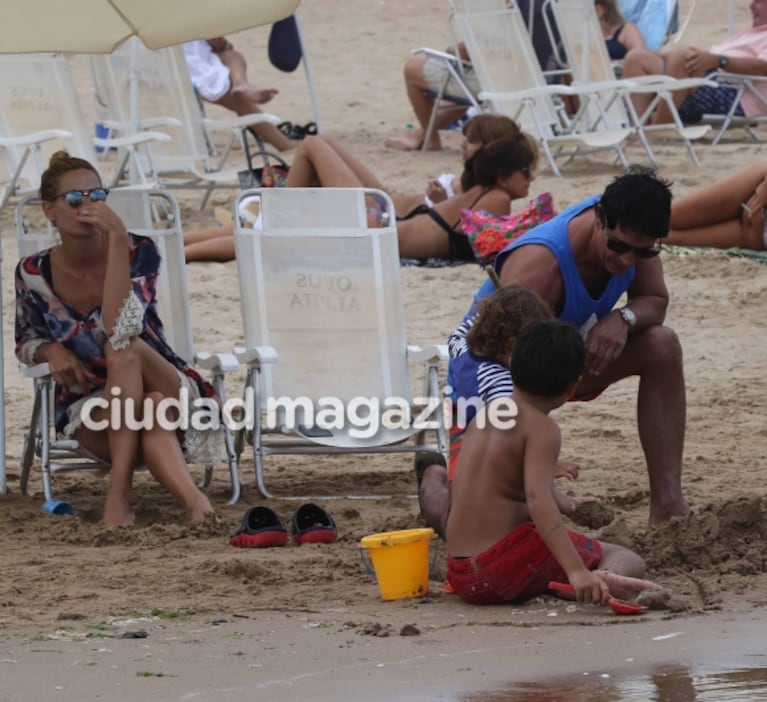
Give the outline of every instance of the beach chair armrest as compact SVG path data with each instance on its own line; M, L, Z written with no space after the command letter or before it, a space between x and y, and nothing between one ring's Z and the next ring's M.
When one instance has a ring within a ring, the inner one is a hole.
M50 129L14 137L0 137L0 146L10 147L31 145L55 139L68 139L74 137L71 132L61 129Z
M419 47L421 48L416 48L411 51L412 55L421 54L435 58L454 64L458 69L471 66L471 62L463 59L451 53L426 47Z
M553 85L538 86L517 91L509 92L480 92L478 97L482 101L506 100L510 99L517 100L523 100L529 98L534 98L545 95L576 95L593 93L595 91L590 87L577 88L576 86Z
M211 354L207 352L197 352L194 357L195 365L205 370L212 371L221 371L226 372L235 371L240 369L240 364L236 356L232 353L221 353Z
M625 88L631 92L656 92L659 90L671 91L678 90L684 90L706 86L711 87L717 87L717 82L708 78L683 78L679 79L664 75L647 75L624 79L619 83L619 87Z
M94 137L93 142L95 146L106 149L114 147L120 147L133 146L150 142L170 141L171 137L166 133L146 131L117 137L102 138Z
M436 344L425 348L415 345L407 345L407 355L408 359L417 362L428 363L447 362L449 357L448 352L447 345L443 344Z
M276 351L273 347L263 346L258 346L253 348L235 347L233 352L238 361L242 364L250 365L255 364L278 363L278 356Z
M50 376L50 371L49 364L46 362L32 365L20 364L19 367L21 372L25 377L35 379L43 378L46 376Z
M259 113L240 116L232 118L214 119L206 118L202 120L206 128L213 130L220 130L243 129L256 124L263 123L268 123L276 125L282 121L279 117L266 113Z

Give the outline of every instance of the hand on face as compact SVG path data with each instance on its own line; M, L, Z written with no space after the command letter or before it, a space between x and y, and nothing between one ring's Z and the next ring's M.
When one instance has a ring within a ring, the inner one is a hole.
M76 216L79 221L89 225L101 233L107 235L111 234L116 235L128 233L122 221L110 207L104 201L96 202L92 202L87 199L78 210Z

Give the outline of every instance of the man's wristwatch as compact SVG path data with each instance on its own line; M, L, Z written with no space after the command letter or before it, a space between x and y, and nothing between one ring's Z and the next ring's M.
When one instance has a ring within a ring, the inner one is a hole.
M634 327L637 323L637 318L635 313L628 307L624 305L624 307L617 309L622 319L627 323L629 327Z
M728 66L729 62L729 60L726 56L722 55L719 59L719 68L724 69Z

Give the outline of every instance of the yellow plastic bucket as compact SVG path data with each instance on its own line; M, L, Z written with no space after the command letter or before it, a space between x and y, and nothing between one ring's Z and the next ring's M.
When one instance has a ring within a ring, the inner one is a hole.
M368 551L383 600L394 600L427 595L429 583L429 545L435 534L431 527L379 533L361 538L360 546Z

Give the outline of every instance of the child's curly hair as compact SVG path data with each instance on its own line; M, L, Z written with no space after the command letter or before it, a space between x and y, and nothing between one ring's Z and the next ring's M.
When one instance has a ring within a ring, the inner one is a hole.
M551 308L534 291L517 284L513 284L499 288L491 295L481 300L475 321L467 336L467 342L472 351L479 356L500 360L512 352L517 335L528 325L533 322L552 319L553 315Z

